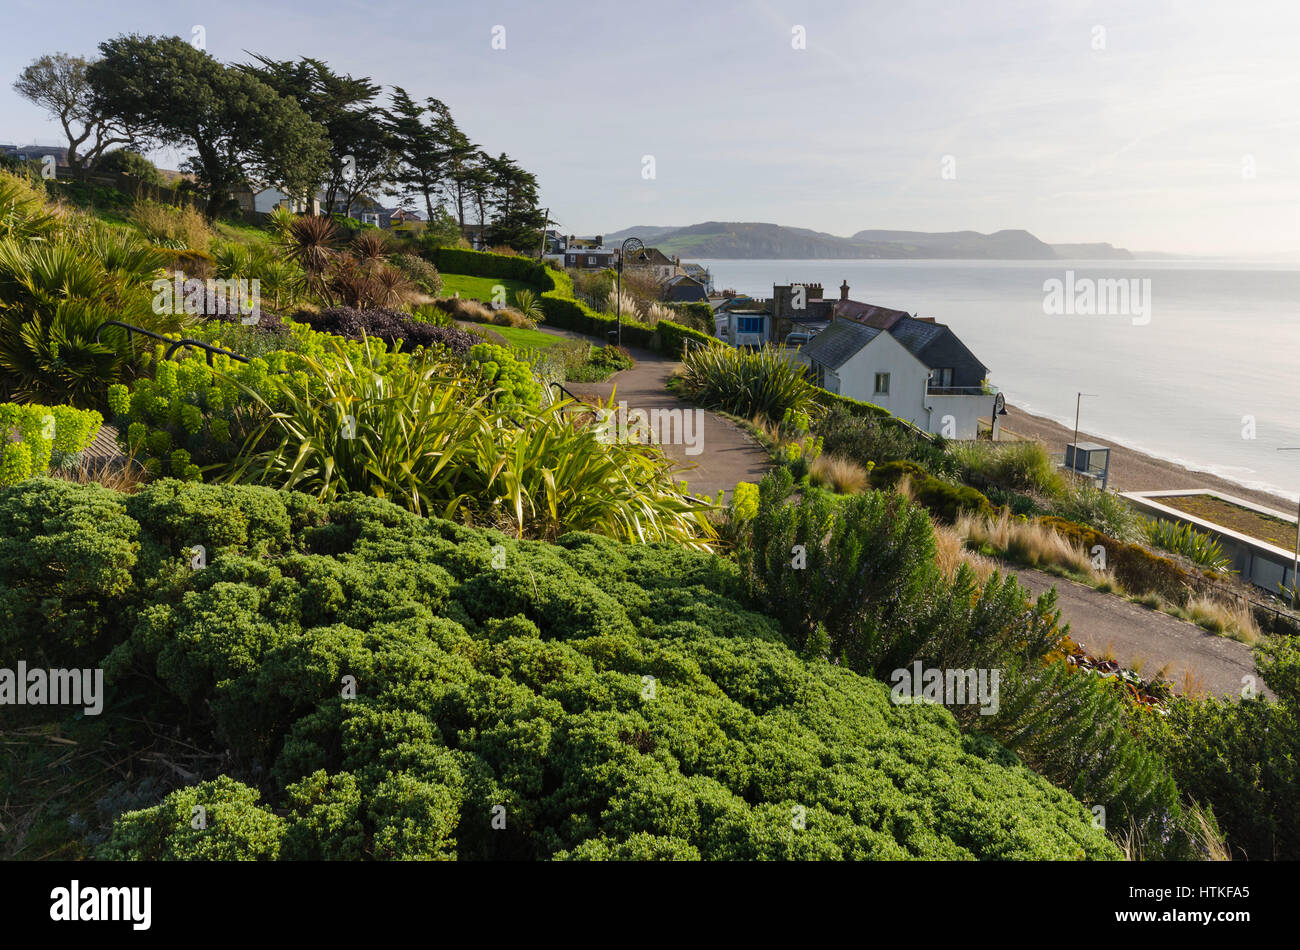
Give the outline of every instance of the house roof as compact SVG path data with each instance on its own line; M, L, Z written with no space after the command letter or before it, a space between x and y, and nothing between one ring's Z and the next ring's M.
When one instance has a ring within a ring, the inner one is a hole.
M899 319L910 316L907 312L868 304L850 300L837 300L833 306L836 319L847 318L879 329L890 330Z
M932 369L936 366L924 353L930 345L950 330L946 325L937 323L932 319L921 319L911 316L906 312L865 304L855 301L838 301L835 306L836 318L842 317L869 327L887 331L927 367Z
M673 266L674 262L657 249L658 248L645 248L629 256L629 260L647 265L664 266Z
M832 369L837 369L884 331L852 320L836 320L801 348L801 355Z

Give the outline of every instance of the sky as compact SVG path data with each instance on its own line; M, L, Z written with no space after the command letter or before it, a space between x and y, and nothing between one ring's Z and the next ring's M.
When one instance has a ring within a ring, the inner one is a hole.
M709 220L770 222L846 236L868 227L926 231L1026 229L1048 242L1107 242L1134 250L1251 258L1300 256L1300 4L1292 0L1203 0L874 2L732 2L576 3L355 0L187 2L0 0L0 143L60 144L60 128L8 86L31 59L55 51L93 56L98 42L123 32L190 36L201 25L209 52L223 61L248 61L250 51L285 59L310 54L338 70L444 101L470 137L493 155L505 151L539 177L542 201L564 232L596 235L638 225L685 225ZM182 154L152 155L163 167L177 167Z

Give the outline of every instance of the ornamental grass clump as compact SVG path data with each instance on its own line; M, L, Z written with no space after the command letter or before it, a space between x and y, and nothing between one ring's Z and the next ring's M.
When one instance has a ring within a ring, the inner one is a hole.
M790 412L801 413L813 419L821 415L815 387L806 379L804 369L794 358L794 351L782 346L765 346L752 352L720 344L706 347L693 347L683 355L682 393L707 407L717 408L746 419L759 415L773 423L780 423Z

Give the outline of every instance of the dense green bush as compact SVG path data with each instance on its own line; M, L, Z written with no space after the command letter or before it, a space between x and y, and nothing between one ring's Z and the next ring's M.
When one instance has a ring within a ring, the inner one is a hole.
M948 451L955 459L961 479L981 485L992 485L1013 490L1028 490L1051 496L1060 495L1064 490L1064 482L1043 445L1037 442L1027 441L997 443L977 440L950 444Z
M484 383L495 390L494 400L503 410L519 406L534 409L541 404L542 387L533 377L529 364L518 359L508 348L488 343L479 343L471 347L466 354L466 368L470 372L479 374Z
M112 734L115 754L163 741L146 723L176 723L175 740L201 774L189 782L154 759L139 759L136 770L155 772L177 789L118 817L98 854L113 858L649 858L1115 858L1118 853L1079 803L989 745L964 741L947 709L929 705L894 706L885 687L842 667L795 656L772 621L741 606L741 579L726 561L671 546L632 546L577 533L545 545L417 517L381 500L353 497L327 505L301 495L245 487L238 499L212 486L167 481L130 497L38 478L0 493L0 508L14 519L5 543L32 552L25 571L5 576L0 589L63 614L81 606L37 567L65 522L38 514L90 504L103 510L77 525L82 546L92 551L125 534L169 557L123 569L135 577L99 593L98 637L112 696L95 728ZM30 808L31 823L66 855L90 847L100 830L75 798L77 773L61 782L55 795L0 778L9 807ZM64 634L60 627L15 625L5 614L5 636L20 655L32 656ZM206 568L190 570L180 539L208 541ZM64 726L95 749L89 724ZM207 534L209 519L226 526L224 537ZM206 812L206 829L193 828L196 806ZM81 756L85 768L102 769L94 756Z
M981 517L992 517L995 511L986 496L970 486L955 484L931 476L917 463L901 460L895 460L875 466L871 471L872 484L878 487L894 487L905 475L909 481L911 494L939 520L950 523L954 522L960 514L968 513Z
M1257 652L1257 662L1267 684L1277 696L1276 702L1259 694L1239 699L1212 697L1175 699L1161 717L1143 717L1140 723L1147 742L1170 762L1173 776L1188 795L1211 807L1233 853L1255 860L1300 860L1300 830L1296 817L1300 812L1300 661L1300 638L1275 637Z
M834 503L823 493L805 492L796 505L786 504L793 482L783 469L764 477L749 540L741 545L739 564L752 599L771 608L792 640L811 653L827 651L851 668L882 678L918 662L926 668L999 670L1000 706L991 716L967 706L952 707L961 725L990 737L1085 802L1104 805L1117 828L1136 827L1144 838L1150 856L1180 857L1196 853L1179 801L1179 792L1160 756L1145 749L1129 731L1125 696L1117 684L1080 672L1057 658L1062 636L1054 589L1031 603L1014 576L992 575L982 587L964 564L950 582L936 568L933 532L925 513L896 494L869 492Z
M1053 500L1049 507L1049 513L1065 520L1086 525L1101 533L1117 540L1130 543L1141 539L1136 513L1128 501L1114 491L1103 491L1089 480L1071 480L1066 481L1063 495Z

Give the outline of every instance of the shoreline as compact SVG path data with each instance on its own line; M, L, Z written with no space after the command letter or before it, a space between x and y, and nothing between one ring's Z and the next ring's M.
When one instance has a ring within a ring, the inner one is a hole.
M1119 444L1113 440L1081 429L1079 433L1080 441L1091 441L1111 448L1109 487L1122 491L1161 490L1200 488L1211 489L1265 506L1283 513L1294 514L1297 503L1272 492L1251 488L1210 473L1197 471ZM1064 452L1065 445L1073 440L1074 431L1048 418L1034 414L1008 403L1007 414L1000 426L1002 441L1009 436L1032 439L1047 444L1049 452Z

